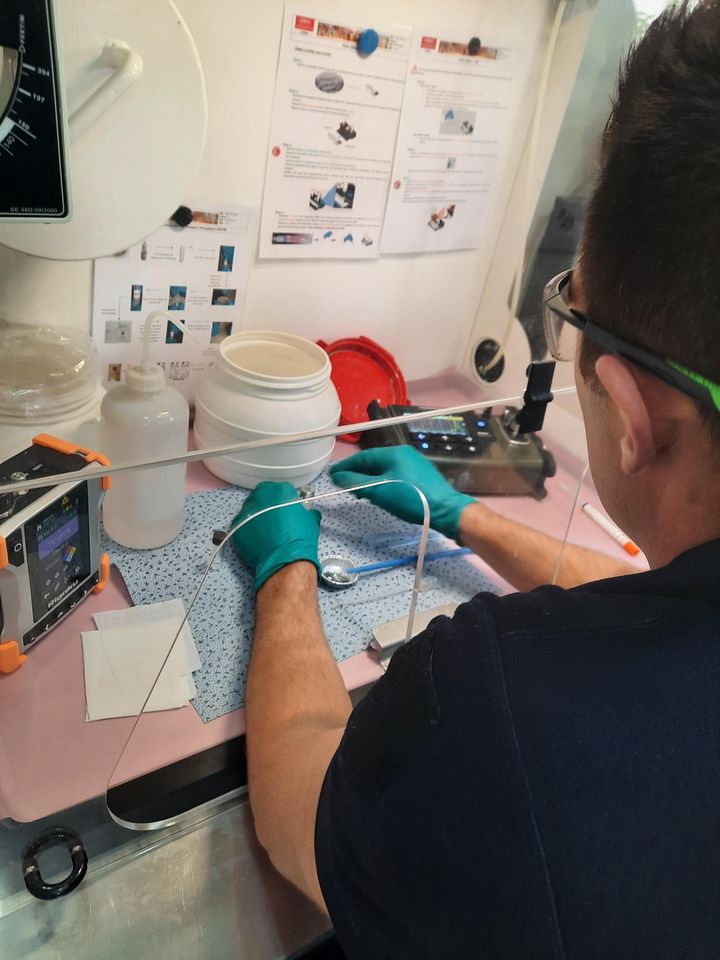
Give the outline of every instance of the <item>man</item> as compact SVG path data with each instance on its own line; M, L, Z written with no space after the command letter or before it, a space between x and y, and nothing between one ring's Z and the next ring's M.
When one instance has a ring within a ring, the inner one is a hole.
M650 960L720 956L720 386L720 1L680 6L660 16L629 58L602 145L601 174L586 216L581 257L574 270L550 282L544 296L550 352L564 360L576 343L576 379L595 482L607 511L644 550L652 570L641 574L580 548L567 549L559 586L534 588L552 580L557 542L505 520L448 486L430 464L408 448L366 451L334 466L332 474L340 486L385 477L415 482L427 495L433 527L471 547L523 592L504 597L480 595L396 652L386 675L353 711L325 639L316 606L318 515L301 506L268 511L239 530L235 545L257 575L257 619L246 706L250 787L258 834L278 869L327 911L349 958L581 958ZM417 498L396 483L367 491L367 498L406 520L420 521ZM288 485L262 484L247 501L242 516L295 497Z

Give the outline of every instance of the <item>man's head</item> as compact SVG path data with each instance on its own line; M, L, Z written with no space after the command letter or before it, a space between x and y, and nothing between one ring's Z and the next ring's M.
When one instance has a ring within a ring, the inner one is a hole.
M708 0L693 6L683 2L662 14L632 50L621 73L617 96L601 143L600 174L586 211L580 259L572 278L571 302L595 323L629 343L678 364L711 381L720 382L720 0ZM720 467L720 410L698 407L694 401L637 365L619 358L581 335L577 381L587 429L593 475L607 509L632 533L649 523L642 510L656 511L663 490L683 491L682 500L697 499Z

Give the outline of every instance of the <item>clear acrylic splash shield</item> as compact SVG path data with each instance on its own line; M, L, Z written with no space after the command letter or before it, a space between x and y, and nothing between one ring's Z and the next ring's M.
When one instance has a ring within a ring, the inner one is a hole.
M105 591L87 599L29 652L28 661L13 674L0 676L0 864L0 943L3 919L32 900L25 886L22 862L30 842L48 830L60 827L80 838L89 860L89 877L100 876L106 867L173 837L217 812L243 792L239 771L244 764L242 711L204 702L170 710L144 711L156 684L158 672L146 684L138 710L132 715L87 722L82 634L95 631L93 614L132 606L131 592L116 568ZM423 556L452 546L424 528L393 529L391 518L368 504L346 492L332 491L330 481L319 479L308 505L320 509L323 516L319 555L338 550L338 535L349 537L342 545L354 562L417 556L417 564L362 575L360 584L335 593L321 589L321 605L340 640L344 622L366 630L359 650L340 665L345 676L352 662L353 676L348 685L361 686L383 675L377 656L366 651L372 637L371 626L388 619L394 603L402 603L399 613L409 618L408 636L413 632L411 613L436 606L459 571L468 568L496 591L510 589L482 560L454 557L423 564ZM495 510L557 536L557 566L584 470L583 459L563 451L558 438L566 432L565 420L545 442L557 460L558 474L547 480L547 498L505 497L501 480L496 495L483 500ZM213 523L198 521L197 503L216 503L226 531L245 493L220 483L199 463L190 465L185 527L204 547L192 557L197 604L229 563L238 563L231 545L212 547ZM52 883L69 872L70 850L62 844L39 861L44 878ZM183 599L202 660L204 655L202 625L193 621L189 596ZM129 571L155 553L170 561L172 544L158 551L137 551ZM362 619L368 609L367 590L386 612L370 621ZM484 399L475 405L481 410L496 406L499 412L516 397L496 401ZM175 574L165 578L166 597L178 595ZM222 650L209 657L220 671L224 655ZM194 674L198 691L202 686L203 666ZM235 669L231 654L225 655L227 669ZM577 411L568 409L564 415L577 422ZM349 510L363 521L348 522ZM462 583L452 600L462 600ZM205 764L204 774L197 774L197 763ZM204 781L194 793L195 779ZM205 571L212 555L216 561Z
M250 651L250 636L254 619L254 603L251 573L242 568L230 542L232 535L257 517L293 506L297 509L297 500L268 507L252 514L228 529L220 543L213 549L203 570L192 591L185 617L179 625L173 642L174 646L186 622L198 624L193 615L205 591L216 588L208 609L218 611L228 593L235 593L239 582L244 598L242 606L233 610L227 624L218 624L211 613L201 618L213 640L208 644L198 643L201 656L213 669L208 683L198 680L201 715L205 721L205 731L238 710L225 712L229 707L244 703L244 686ZM148 710L153 696L150 692L108 784L107 799L109 812L120 824L137 829L157 829L187 813L189 804L212 808L218 800L215 789L190 791L169 801L159 795L144 813L138 809L139 792L132 786L132 780L146 772L148 757L162 755L169 726ZM398 610L407 615L406 640L412 636L416 609L421 590L424 561L429 531L429 512L424 493L413 486L424 519L415 548L416 560L403 579L388 590L377 584L380 593L378 609L394 600ZM319 508L326 522L332 522L332 505L342 503L341 520L345 527L356 526L355 515L361 515L369 505L353 498L352 492L403 482L385 480L354 487L347 491L333 490L304 496L303 503L307 509ZM328 622L337 622L337 607L347 608L368 597L367 590L351 587L346 591L324 587L321 581L319 593L321 611L327 628ZM338 554L338 546L321 532L319 550L320 558ZM351 548L355 539L351 533L340 548L353 563L359 554ZM234 627L242 629L244 642L235 648L226 635ZM229 521L239 509L244 495L236 492ZM241 776L239 786L230 787L233 794L245 793L245 785ZM244 718L239 715L236 733L244 734ZM359 654L368 644L364 637L354 648ZM237 699L218 703L216 697L223 694ZM189 568L185 587L193 586ZM208 498L210 506L217 502L217 494ZM341 649L335 652L337 660L344 656ZM184 574L175 566L176 574L181 579ZM164 787L158 783L158 793L164 793ZM213 583L214 574L220 583ZM171 649L164 660L169 661ZM372 549L373 558L379 555Z

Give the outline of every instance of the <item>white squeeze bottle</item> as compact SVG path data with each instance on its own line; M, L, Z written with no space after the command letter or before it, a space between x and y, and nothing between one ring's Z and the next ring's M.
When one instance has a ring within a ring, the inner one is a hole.
M168 385L162 368L149 360L149 334L152 321L161 313L153 312L146 319L143 337L143 361L127 367L124 383L110 389L102 401L100 427L101 438L100 449L108 455L114 466L128 461L153 460L185 453L187 448L189 421L189 406L183 395ZM140 549L154 548L170 543L180 532L183 522L186 464L181 464L133 471L114 475L103 504L103 521L107 535L123 546Z

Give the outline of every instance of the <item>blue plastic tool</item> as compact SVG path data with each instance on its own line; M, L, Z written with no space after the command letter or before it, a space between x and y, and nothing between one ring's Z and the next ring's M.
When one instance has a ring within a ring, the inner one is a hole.
M403 557L372 563L346 569L346 574L359 574L398 567L415 563L417 560L417 554ZM455 548L426 554L425 559L426 563L436 559L446 558L456 556L473 553L469 548Z

